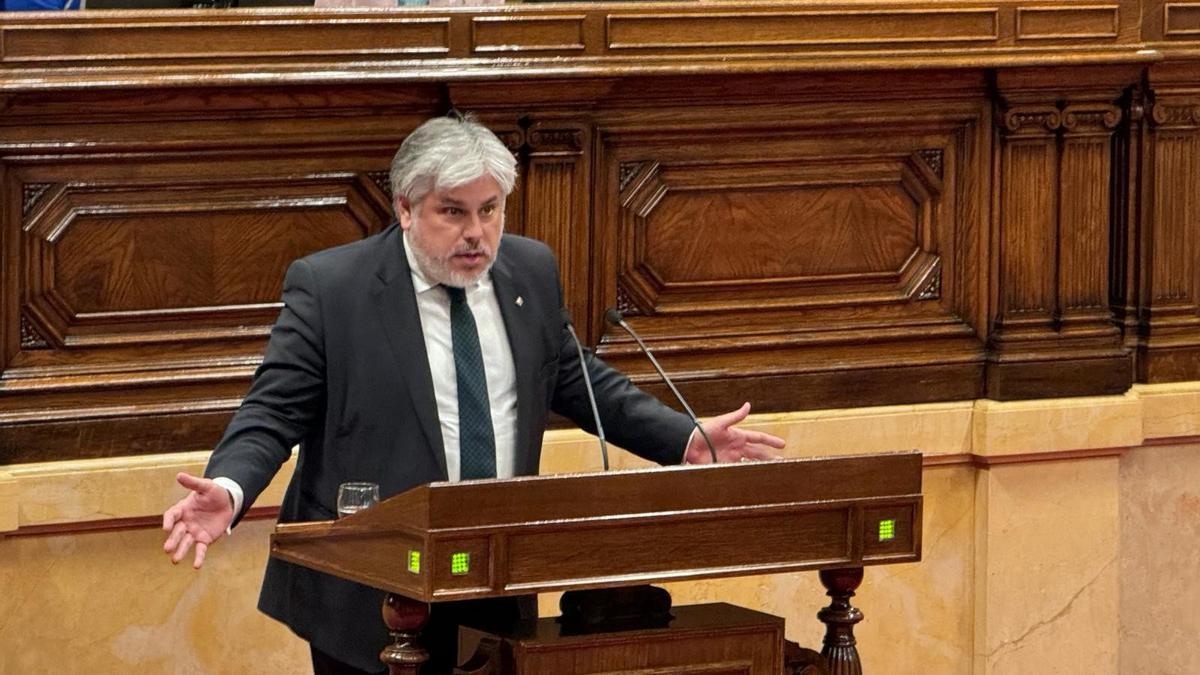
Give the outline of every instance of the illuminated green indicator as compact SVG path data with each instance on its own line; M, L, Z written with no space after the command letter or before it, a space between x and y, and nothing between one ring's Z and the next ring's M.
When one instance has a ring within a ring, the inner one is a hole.
M420 551L414 550L409 550L408 555L408 572L415 574L419 574L421 565L421 555Z
M887 519L879 521L878 532L879 541L889 541L895 538L895 519Z
M451 561L451 573L455 575L464 575L468 573L470 568L470 554L466 552L457 552L452 554Z

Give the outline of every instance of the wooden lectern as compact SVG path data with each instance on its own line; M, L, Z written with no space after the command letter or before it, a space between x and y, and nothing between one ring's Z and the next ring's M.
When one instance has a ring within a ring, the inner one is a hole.
M921 549L921 454L912 453L690 466L423 485L341 520L278 525L271 539L272 556L390 592L383 612L395 641L381 656L395 674L416 673L427 658L417 636L433 602L537 593L626 587L662 582L818 569L833 603L818 614L827 627L821 663L787 666L781 619L725 605L671 608L666 623L629 623L611 631L601 624L574 627L545 618L536 625L495 632L468 631L481 650L458 672L570 674L612 672L655 674L825 672L841 675L861 672L852 630L863 615L849 603L867 565L918 561ZM712 655L697 647L725 634L740 636ZM743 637L764 635L773 649Z

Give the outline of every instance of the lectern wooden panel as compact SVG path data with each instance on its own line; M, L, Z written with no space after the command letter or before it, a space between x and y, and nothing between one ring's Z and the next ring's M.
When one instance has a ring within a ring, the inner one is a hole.
M921 540L921 455L914 452L876 456L793 460L468 482L428 484L389 499L376 507L338 521L280 525L272 536L272 556L426 602L791 571L848 567L919 560Z
M554 619L544 619L513 629L495 632L473 628L463 628L461 642L468 654L486 640L495 639L498 653L492 662L513 675L535 675L571 673L596 675L777 675L783 666L784 621L778 617L726 604L683 606L673 610L674 619L669 626L627 630L598 641L593 634L573 634ZM473 669L465 667L460 671L475 674Z

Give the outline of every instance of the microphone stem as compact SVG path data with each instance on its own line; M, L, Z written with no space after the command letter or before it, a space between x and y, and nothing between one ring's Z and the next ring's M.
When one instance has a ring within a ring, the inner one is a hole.
M604 430L599 415L590 375L588 371L584 351L571 323L567 321L566 326L571 336L577 351L583 373L586 391L593 414L601 451L604 472L609 470L609 461Z
M622 318L618 323L637 343L648 358L660 376L668 386L675 397L683 407L704 440L710 452L711 459L714 464L718 462L716 450L714 445L695 414L659 363L649 348L638 335Z

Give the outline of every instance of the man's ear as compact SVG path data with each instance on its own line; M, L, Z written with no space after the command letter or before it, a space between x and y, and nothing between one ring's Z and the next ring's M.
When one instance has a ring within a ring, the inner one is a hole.
M394 206L401 228L406 231L412 226L412 206L406 197L397 197L394 201Z

